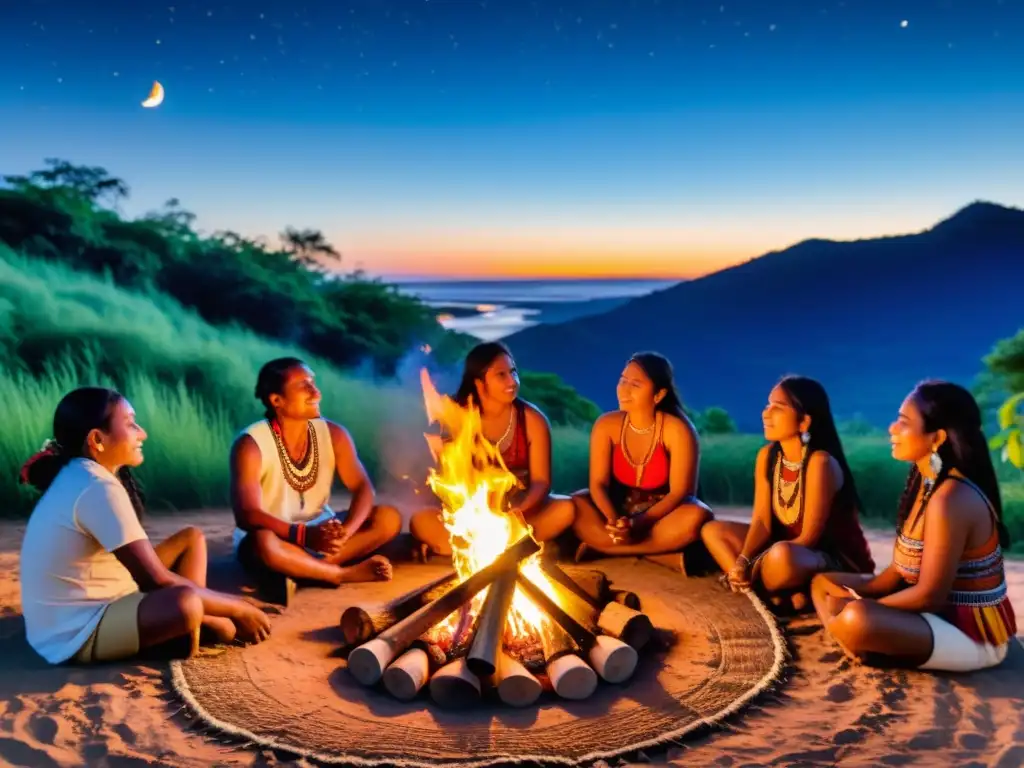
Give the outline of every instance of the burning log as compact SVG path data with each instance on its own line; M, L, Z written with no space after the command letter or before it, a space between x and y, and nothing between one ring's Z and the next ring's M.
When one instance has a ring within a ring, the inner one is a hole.
M648 643L653 633L653 626L650 620L646 615L617 602L609 602L601 612L597 619L598 627L608 635L621 640L638 651Z
M399 700L408 701L414 698L427 682L432 674L442 667L447 660L446 654L437 645L421 639L391 664L383 673L383 683L386 690Z
M341 613L340 626L347 646L353 646L366 642L423 606L428 604L439 597L454 586L458 580L457 574L452 572L414 591L375 611L368 610L358 606L350 606Z
M517 584L524 594L561 627L581 649L585 651L592 647L596 641L594 633L582 624L565 610L537 585L525 575L520 573L517 577Z
M501 701L511 706L520 707L528 706L536 701L542 691L542 686L539 680L521 664L506 653L500 652L498 658L494 681L498 695Z
M459 658L439 669L430 679L430 692L432 699L444 708L458 708L465 707L477 702L481 699L482 691L480 680L470 671L465 658Z
M593 693L597 685L597 673L576 653L577 648L571 637L562 627L555 623L549 623L543 632L541 638L548 675L555 692L563 698L574 700L585 699Z
M352 650L348 659L348 668L358 681L366 685L373 685L379 681L385 668L414 641L434 624L444 619L486 587L491 585L501 574L509 570L517 570L518 562L540 550L538 545L528 534L509 548L489 565L473 574L467 579L434 601L422 607L373 638Z
M574 571L572 577L553 561L547 560L542 562L542 569L550 579L593 607L598 608L604 603L609 592L609 580L603 571L588 569L578 569Z
M639 606L639 598L632 592L619 591L613 600L607 603L598 611L596 606L590 603L597 615L582 613L578 607L579 600L574 602L559 592L559 601L573 616L578 622L595 623L599 629L608 635L621 640L639 651L650 639L653 632L653 626L648 616L627 605L629 602ZM543 567L545 571L557 585L564 585L566 580L573 581L570 577L556 565L552 563L544 563ZM573 591L573 596L577 595L579 591ZM589 651L589 645L584 649Z
M500 576L490 588L479 616L473 642L467 657L467 663L471 671L479 677L487 677L495 674L501 649L508 614L516 587L516 569L511 569Z

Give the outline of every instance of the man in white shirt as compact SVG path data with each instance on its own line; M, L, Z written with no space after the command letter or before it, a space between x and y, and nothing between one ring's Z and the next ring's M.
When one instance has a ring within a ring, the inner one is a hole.
M397 536L402 524L399 512L390 506L374 505L375 492L350 436L343 427L320 416L321 395L314 382L314 374L300 359L282 358L268 362L260 371L255 394L265 406L266 418L249 426L237 439L231 452L231 482L232 504L237 524L235 540L240 560L261 577L269 599L287 604L297 580L336 585L349 582L391 579L392 566L386 557L371 554ZM328 505L335 474L351 494L351 506L342 519Z

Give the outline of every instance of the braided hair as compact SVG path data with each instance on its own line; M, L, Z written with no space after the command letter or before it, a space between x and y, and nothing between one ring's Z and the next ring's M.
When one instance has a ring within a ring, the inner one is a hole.
M72 391L63 397L55 410L53 421L53 438L47 441L43 448L26 461L20 470L20 482L31 486L44 493L59 474L73 459L90 457L87 451L87 437L93 429L108 430L115 407L125 398L116 390L100 387L82 387ZM137 516L141 520L145 510L143 494L135 477L129 467L121 467L116 474L127 492Z
M943 429L948 437L936 451L943 465L931 487L931 494L946 480L954 469L980 489L995 512L996 524L1001 546L1005 549L1010 546L1010 537L1003 521L1003 512L1000 491L988 444L982 429L982 417L980 409L972 394L960 385L940 380L926 380L916 386L910 395L922 416L924 431L930 433ZM907 481L899 502L898 515L898 528L903 527L914 505L914 501L924 479L915 463L909 471Z
M264 407L264 414L267 419L272 422L276 419L276 411L270 400L271 395L282 394L288 371L306 365L304 361L295 357L283 357L271 360L263 365L258 374L254 394Z

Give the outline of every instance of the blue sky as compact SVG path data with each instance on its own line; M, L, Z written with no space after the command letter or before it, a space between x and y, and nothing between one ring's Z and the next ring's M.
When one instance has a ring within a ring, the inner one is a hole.
M352 265L378 273L691 276L814 236L849 238L920 230L976 198L1024 207L1024 11L1023 0L711 2L638 0L554 2L432 0L339 2L99 3L36 0L0 9L0 172L15 173L41 166L44 156L102 165L131 184L130 214L150 209L175 196L198 214L201 227L272 236L286 225L321 227ZM166 101L154 110L139 107L154 79L166 86Z

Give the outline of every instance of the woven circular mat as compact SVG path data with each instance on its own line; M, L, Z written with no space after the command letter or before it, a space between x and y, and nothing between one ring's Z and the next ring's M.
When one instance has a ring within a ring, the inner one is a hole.
M669 631L670 642L645 649L633 678L619 686L602 683L588 701L566 701L546 692L534 707L515 709L489 701L469 711L445 711L432 703L427 692L408 704L392 699L384 690L364 688L351 677L337 651L341 639L337 621L345 606L382 604L443 574L448 569L431 565L400 565L391 583L344 586L336 590L301 589L289 610L274 619L271 640L260 645L217 652L172 664L172 684L195 716L221 733L252 744L281 749L324 763L419 766L481 766L512 762L570 765L611 758L679 740L687 734L734 712L779 677L785 660L784 642L770 614L756 598L731 593L712 578L689 579L656 564L636 559L615 559L586 565L605 571L616 589L634 590L657 629Z

